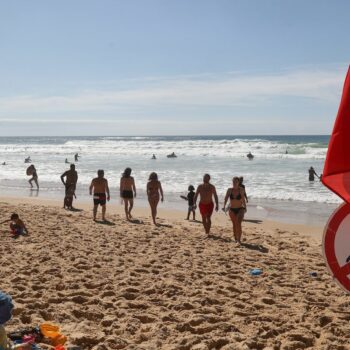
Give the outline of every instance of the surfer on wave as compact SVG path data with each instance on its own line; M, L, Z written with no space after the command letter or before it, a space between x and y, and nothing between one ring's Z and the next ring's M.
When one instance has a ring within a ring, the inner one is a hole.
M176 154L173 152L171 154L167 155L167 158L177 158Z

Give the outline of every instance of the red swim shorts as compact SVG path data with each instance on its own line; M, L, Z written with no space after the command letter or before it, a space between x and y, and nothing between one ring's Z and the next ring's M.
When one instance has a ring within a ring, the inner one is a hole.
M199 209L202 216L207 217L212 215L214 208L214 203L212 202L210 203L205 204L203 203L199 203Z

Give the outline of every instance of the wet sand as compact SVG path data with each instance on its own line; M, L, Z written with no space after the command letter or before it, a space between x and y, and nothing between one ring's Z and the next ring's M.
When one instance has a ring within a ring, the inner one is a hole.
M244 223L243 245L239 248L232 240L232 231L228 217L221 213L215 215L211 237L206 237L200 223L182 220L187 213L159 211L160 227L151 226L150 212L144 209L135 210L135 223L125 222L121 206L110 206L106 214L110 224L93 223L90 204L77 205L82 211L71 212L61 209L61 203L47 200L2 198L0 202L1 220L6 219L13 212L17 212L30 229L30 235L12 239L7 224L0 226L1 268L0 273L1 289L13 296L15 306L14 317L6 326L7 330L14 330L23 326L36 325L46 321L59 325L71 344L78 345L83 349L103 350L112 349L192 349L196 350L213 349L349 349L350 325L349 298L332 279L327 270L321 254L321 240L322 228L252 220ZM253 268L261 268L264 274L252 277L248 271ZM309 272L316 272L318 277L311 277Z

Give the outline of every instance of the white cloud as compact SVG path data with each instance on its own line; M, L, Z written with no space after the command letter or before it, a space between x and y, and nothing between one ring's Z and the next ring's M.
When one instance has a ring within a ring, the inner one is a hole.
M334 103L338 101L345 73L343 69L323 70L309 70L286 71L278 74L245 75L236 73L230 73L215 77L208 75L168 78L161 77L157 79L146 79L138 86L134 83L133 87L123 88L104 90L77 91L73 94L65 96L60 95L54 96L35 96L31 95L4 97L0 98L0 120L19 115L31 116L39 112L47 116L68 113L93 113L110 112L131 113L137 109L141 110L149 108L170 108L175 106L186 108L193 106L205 109L211 106L215 107L220 106L227 107L242 106L257 106L266 101L277 101L281 97L286 97L315 99L321 102Z

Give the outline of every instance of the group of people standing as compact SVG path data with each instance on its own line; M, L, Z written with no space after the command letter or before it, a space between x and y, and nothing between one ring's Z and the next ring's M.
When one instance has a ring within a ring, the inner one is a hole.
M205 174L203 178L203 183L199 185L195 191L194 186L190 185L187 197L181 196L188 201L188 212L187 219L189 219L191 212L195 220L195 211L197 207L197 201L199 201L199 210L202 217L202 223L205 231L209 236L212 223L211 218L214 210L219 211L219 202L215 186L210 183L210 174ZM225 196L222 211L227 211L232 222L234 238L236 242L241 243L242 227L242 223L247 207L248 198L243 183L243 177L234 177L232 187L228 188ZM101 169L97 171L97 176L91 182L89 189L89 194L93 196L93 220L96 221L98 206L102 207L102 220L106 222L106 204L110 199L110 193L108 181L104 176L104 171ZM132 211L134 204L134 199L137 195L135 181L133 177L131 168L126 168L123 173L120 180L120 196L124 203L125 216L128 221L132 220ZM164 202L164 195L161 183L156 172L152 172L149 176L146 188L146 192L151 211L152 220L154 225L158 225L156 220L159 201ZM73 163L70 168L61 175L61 180L65 187L65 194L63 206L65 208L73 210L73 199L75 196L76 187L78 179L78 174ZM30 183L34 180L39 189L36 170L33 164L27 169L27 174L32 176ZM229 201L229 207L225 207Z
M202 224L207 235L210 235L211 223L211 217L214 210L219 211L219 202L215 186L210 183L210 174L205 174L203 178L203 183L198 186L195 193L192 184L189 188L189 193L187 197L181 197L187 199L189 206L187 220L192 212L195 219L195 212L197 205L197 199L199 202L199 210L202 217ZM242 223L247 207L248 198L243 183L243 177L233 177L233 186L227 189L222 210L226 211L227 209L233 226L233 232L235 241L240 244L242 232ZM106 206L106 201L110 201L110 192L107 179L105 179L103 170L98 170L98 176L92 180L89 191L93 198L94 203L93 218L95 221L99 204L102 208L102 220L105 220ZM135 181L131 174L131 168L126 168L120 180L120 196L124 202L124 208L127 221L132 219L131 213L136 195L136 190ZM156 172L152 172L149 177L146 188L147 197L151 210L153 224L157 225L156 219L157 215L157 208L159 201L164 202L164 195L161 183ZM226 209L226 205L229 200L229 207Z

